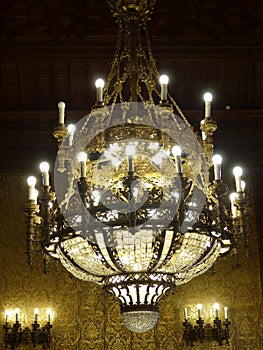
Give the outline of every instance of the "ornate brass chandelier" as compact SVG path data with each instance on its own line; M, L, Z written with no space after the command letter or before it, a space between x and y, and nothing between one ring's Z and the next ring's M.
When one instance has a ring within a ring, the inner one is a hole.
M112 293L120 300L122 319L126 326L134 332L145 332L153 327L158 317L158 303L167 291L187 282L208 270L220 256L233 248L247 245L246 221L248 214L247 203L241 178L242 170L239 166L235 168L236 193L232 196L232 210L228 210L227 187L221 179L221 157L213 154L213 134L218 126L211 116L211 94L205 94L205 117L201 122L201 138L196 134L176 103L168 92L168 76L159 75L151 50L147 29L147 22L150 18L155 0L108 0L119 28L119 35L110 73L106 83L100 79L96 80L97 100L90 113L75 125L67 128L64 123L65 103L59 102L59 123L53 133L59 144L54 173L54 193L49 184L49 166L45 162L41 164L43 187L37 199L36 180L33 176L28 179L29 199L25 207L27 230L27 247L28 263L32 264L34 251L42 251L45 267L50 256L59 259L65 268L78 279L100 283L104 289Z

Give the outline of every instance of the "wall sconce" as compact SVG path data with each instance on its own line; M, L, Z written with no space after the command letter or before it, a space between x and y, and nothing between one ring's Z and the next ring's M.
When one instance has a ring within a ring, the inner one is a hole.
M34 348L37 345L42 345L42 349L50 348L51 339L51 335L50 331L52 327L51 322L51 315L52 313L50 309L47 309L47 320L46 324L42 327L40 327L40 323L38 321L39 309L34 309L34 321L32 324L31 329L26 326L23 330L19 321L19 309L15 308L15 321L12 326L9 322L9 320L12 316L12 312L9 310L5 310L5 324L3 327L5 331L5 348L9 347L13 350L18 347L22 343L27 344L32 343Z
M213 325L208 324L210 323L205 324L201 314L202 310L202 305L200 304L197 305L198 317L194 326L188 321L188 317L187 308L184 308L184 320L183 324L185 328L184 330L183 339L187 345L193 346L194 342L198 341L202 344L204 340L213 340L218 342L221 347L224 341L228 344L230 339L229 332L229 328L230 322L228 319L228 308L224 306L224 319L223 323L219 317L219 304L215 302L214 307L215 317L213 321Z

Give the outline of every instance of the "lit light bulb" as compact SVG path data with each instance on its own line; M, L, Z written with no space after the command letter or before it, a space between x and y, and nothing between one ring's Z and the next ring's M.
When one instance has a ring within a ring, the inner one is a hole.
M222 156L218 154L216 154L212 157L212 161L214 165L221 165L222 163Z
M212 102L213 96L210 92L206 92L203 96L204 101L207 103L208 101L208 103Z
M241 167L240 166L236 166L235 168L234 166L233 173L235 178L236 188L236 192L242 192L241 177L243 173L243 171Z
M27 179L28 186L30 186L35 187L36 183L36 177L32 176L29 176Z
M221 170L222 156L218 154L215 154L212 158L212 160L214 168L214 180L217 181L221 180Z
M47 317L47 322L50 323L52 311L48 308L46 311Z
M36 177L32 176L29 176L27 179L28 188L29 192L28 198L30 201L34 201L36 204L36 191L35 187L36 183Z
M185 306L184 311L184 318L187 322L188 319L188 316L187 309Z
M60 102L58 103L59 115L59 124L64 124L65 109L65 105L66 106L64 102Z
M166 75L161 75L159 79L160 84L162 85L163 84L167 85L169 81L169 77Z
M102 103L103 99L103 89L105 84L103 79L99 78L100 79L97 79L95 83L97 96L97 102Z
M234 176L239 176L240 178L243 174L243 169L239 166L237 166L233 168L233 172Z
M229 197L230 197L230 201L232 202L236 201L235 200L238 196L236 192L232 192L234 193L231 193Z
M228 307L224 307L224 316L227 321L228 318Z
M215 302L214 307L215 310L219 310L219 305L220 304L216 303Z
M230 197L231 207L232 217L235 218L237 217L238 211L237 213L237 208L235 204L235 200L239 197L238 196L236 192L232 192L234 193L231 193L229 197Z
M86 162L87 158L87 154L84 152L80 152L80 154L79 152L77 156L78 162Z
M167 101L167 97L168 87L169 77L166 75L161 75L159 79L159 80L161 87L161 101Z
M215 316L217 319L218 317L219 305L220 304L216 303L214 304Z
M39 321L38 320L39 309L37 308L35 308L34 311L35 318L35 322Z
M19 308L15 308L15 312L16 322L19 322L19 310L20 312Z
M212 95L210 92L206 92L208 93L205 93L203 97L205 102L205 118L210 118L211 116L211 104L213 96Z
M76 130L76 128L74 124L69 124L67 128L68 132L68 142L69 146L72 146L73 142L74 134Z
M98 88L104 88L105 83L103 79L100 78L96 80L95 83L95 87Z
M76 130L76 128L74 124L69 124L67 128L69 134L74 134Z
M134 156L135 154L136 146L132 145L128 145L125 149L125 152L127 156Z
M43 185L45 186L49 186L49 172L48 174L49 168L49 164L46 162L41 162L39 166L41 172L43 176Z
M101 194L99 190L95 190L92 192L92 196L94 200L94 204L95 206L98 205L99 202L101 197Z
M197 304L198 316L198 318L201 318L201 316L202 304Z
M39 166L40 170L42 173L50 171L49 170L49 163L45 162L41 162Z
M86 176L86 168L87 154L84 152L80 152L77 156L78 162L80 162L80 176L81 178L85 178Z
M175 156L181 156L182 151L180 146L175 145L175 146L172 147L172 154Z
M12 314L13 313L9 310L5 310L5 319L6 323L7 323Z
M241 186L243 193L246 187L246 182L243 180L241 180Z
M127 147L126 145L125 152L128 157L128 172L134 172L134 162L133 157L135 154L136 146L134 145L128 145Z

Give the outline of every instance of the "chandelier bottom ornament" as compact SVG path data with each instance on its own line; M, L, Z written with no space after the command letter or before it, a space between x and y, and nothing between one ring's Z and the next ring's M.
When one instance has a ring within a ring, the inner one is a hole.
M161 273L147 273L139 272L140 273L114 275L106 278L104 281L104 289L114 294L119 299L121 306L121 314L122 320L126 327L130 330L137 333L142 333L151 330L158 320L159 308L158 301L170 290L175 290L175 277L172 275Z

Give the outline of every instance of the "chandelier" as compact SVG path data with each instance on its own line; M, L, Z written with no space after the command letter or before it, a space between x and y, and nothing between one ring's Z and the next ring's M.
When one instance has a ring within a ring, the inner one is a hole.
M59 124L52 133L58 142L57 158L54 168L54 187L49 184L49 165L44 161L40 166L43 185L38 197L35 177L28 177L29 199L25 207L27 231L27 247L28 263L32 264L35 251L42 251L45 271L50 257L60 260L63 266L76 278L101 284L105 290L114 294L120 301L122 321L133 332L144 332L150 330L158 320L158 302L170 290L207 271L220 256L231 250L247 245L247 230L248 204L245 196L241 167L234 167L236 187L229 204L227 187L221 177L221 156L213 154L213 134L218 126L211 116L212 94L205 93L205 116L200 125L201 135L197 135L168 91L168 76L159 74L152 53L147 30L147 23L152 13L155 0L107 0L119 27L117 46L106 84L101 78L96 81L97 100L90 112L75 125L64 126L65 102L59 102Z

